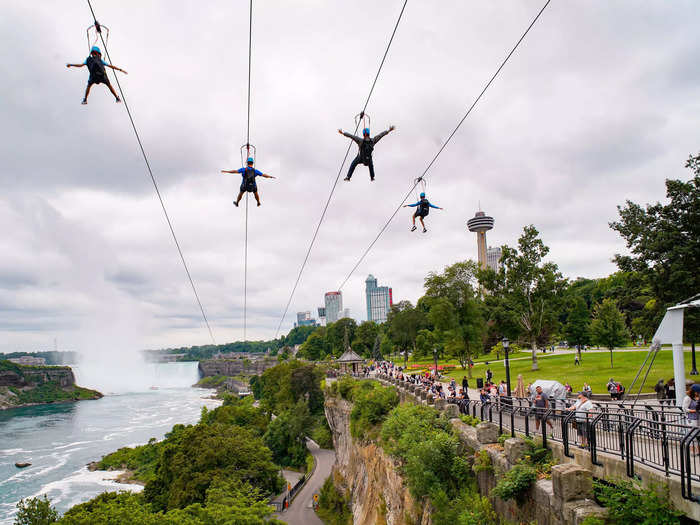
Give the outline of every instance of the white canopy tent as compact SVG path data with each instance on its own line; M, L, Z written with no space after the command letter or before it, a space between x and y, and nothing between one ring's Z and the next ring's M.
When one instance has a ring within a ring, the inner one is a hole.
M676 387L676 402L677 406L681 406L683 398L685 394L685 386L686 382L684 360L683 337L683 323L685 308L700 307L700 293L689 300L674 306L668 308L653 338L653 343L658 344L672 344L674 371L674 376Z

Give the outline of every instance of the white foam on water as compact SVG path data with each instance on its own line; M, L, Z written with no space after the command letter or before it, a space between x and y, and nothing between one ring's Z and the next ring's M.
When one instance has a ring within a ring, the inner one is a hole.
M72 447L77 445L88 444L94 442L92 441L76 441L78 442L73 442L65 445L59 446L55 446L54 448L55 450L59 450Z
M18 454L22 453L26 453L30 452L21 448L16 448L14 449L1 449L0 452L0 456L9 456Z

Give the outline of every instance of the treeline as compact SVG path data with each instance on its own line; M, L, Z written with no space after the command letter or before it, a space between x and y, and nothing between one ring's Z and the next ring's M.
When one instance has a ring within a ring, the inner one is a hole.
M272 355L276 355L281 348L288 347L292 347L298 344L302 344L315 329L315 327L306 326L294 327L288 334L275 339L264 341L239 341L217 345L207 345L173 348L157 350L147 350L143 353L150 358L156 358L160 355L165 354L185 354L177 360L179 361L197 361L211 358L215 355L221 353L230 353L237 352L254 353L270 351Z
M74 351L41 351L37 352L22 352L0 353L0 360L4 360L17 358L25 356L29 356L37 358L44 358L47 365L63 365L74 364L79 361L79 354Z
M700 156L689 158L686 166L694 172L689 182L666 180L668 203L643 206L630 202L619 208L619 219L609 225L626 240L630 255L615 255L619 271L605 278L568 280L563 277L556 263L547 259L549 250L533 225L526 226L516 246L503 246L498 270L482 269L473 261L459 262L445 268L442 273L431 272L424 280L425 293L414 305L405 300L393 306L386 322L380 325L367 321L358 325L351 319L343 319L313 332L302 346L300 356L313 360L339 356L348 346L362 356L375 358L400 353L406 361L410 353L414 358L449 357L457 359L464 367L479 354L501 350L501 340L505 337L518 346L532 349L533 370L537 368L536 349L565 342L572 347L595 344L611 350L634 342L649 342L667 307L700 292ZM688 310L685 325L685 340L694 344L700 332L700 314Z

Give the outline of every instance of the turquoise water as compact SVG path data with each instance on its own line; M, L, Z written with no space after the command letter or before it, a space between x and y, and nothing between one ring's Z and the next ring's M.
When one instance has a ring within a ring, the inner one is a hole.
M114 477L112 473L88 472L86 464L121 447L145 443L152 437L159 439L177 423L192 423L198 420L202 406L213 407L219 402L203 398L211 395L211 390L190 388L197 379L196 363L173 363L169 364L148 365L140 371L144 381L130 385L127 392L109 394L99 400L63 404L36 406L0 411L0 525L12 524L17 500L46 493L59 511L63 512L73 505L83 502L102 492L110 490L140 490L140 486L119 484L105 478ZM76 369L77 382L100 390L98 377L81 377L81 371ZM17 469L13 463L26 461L33 464L25 469Z

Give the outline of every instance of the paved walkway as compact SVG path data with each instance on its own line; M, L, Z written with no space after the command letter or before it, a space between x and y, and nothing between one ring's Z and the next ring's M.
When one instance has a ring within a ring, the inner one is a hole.
M335 460L335 452L332 450L322 449L314 442L308 439L307 444L308 448L314 457L316 462L316 467L313 474L301 491L296 497L288 509L282 513L276 514L275 517L291 525L310 525L312 524L323 525L323 523L316 515L313 509L313 495L320 493L321 487L330 474Z

